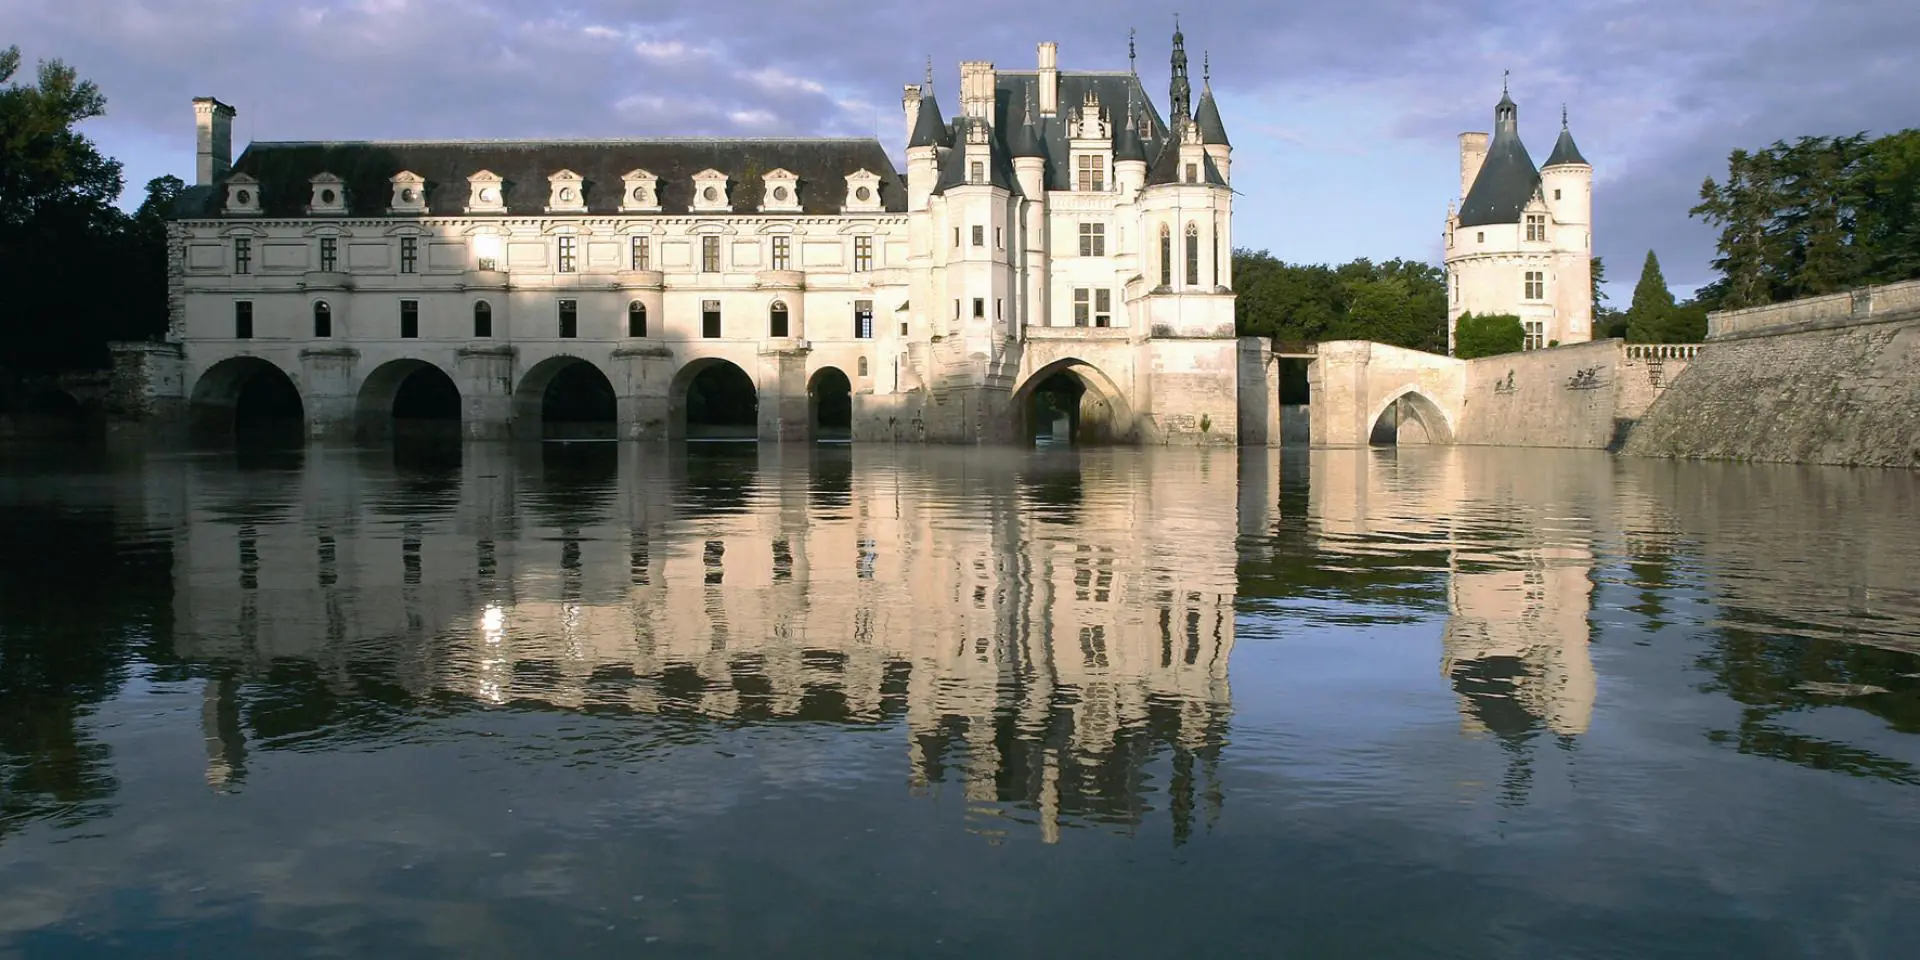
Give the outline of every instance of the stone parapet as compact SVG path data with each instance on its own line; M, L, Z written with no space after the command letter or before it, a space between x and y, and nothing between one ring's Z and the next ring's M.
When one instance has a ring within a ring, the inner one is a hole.
M1712 312L1708 316L1708 342L1899 321L1920 318L1920 280L1900 283L1862 287L1849 291L1736 310Z

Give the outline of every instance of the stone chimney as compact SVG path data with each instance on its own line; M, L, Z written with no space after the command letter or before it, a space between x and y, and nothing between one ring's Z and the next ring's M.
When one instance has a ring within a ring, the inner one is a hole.
M1058 89L1057 46L1055 42L1049 41L1038 44L1038 109L1041 117L1054 117L1058 111Z
M1489 135L1484 132L1464 132L1459 135L1460 151L1460 197L1463 201L1471 189L1487 153Z
M967 61L961 63L961 110L964 116L992 122L995 97L995 67L990 61Z
M231 123L236 113L235 109L212 97L197 97L193 100L196 122L197 148L196 185L211 185L228 174L232 161Z
M906 127L906 135L902 142L910 142L917 122L920 104L923 96L922 86L918 84L905 84L903 94L903 105Z

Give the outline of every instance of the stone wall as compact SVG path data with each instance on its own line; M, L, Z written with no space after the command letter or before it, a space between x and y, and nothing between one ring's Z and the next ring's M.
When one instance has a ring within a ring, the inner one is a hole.
M1462 444L1570 448L1609 448L1615 446L1697 351L1697 345L1642 345L1614 339L1540 350L1519 352L1467 361L1466 387L1456 441Z
M1708 342L1859 325L1863 323L1890 322L1920 316L1920 280L1901 283L1864 287L1851 291L1738 310L1710 313L1708 319Z

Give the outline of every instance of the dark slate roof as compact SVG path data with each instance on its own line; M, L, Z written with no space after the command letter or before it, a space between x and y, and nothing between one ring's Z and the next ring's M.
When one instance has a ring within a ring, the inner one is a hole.
M926 146L951 146L949 130L942 116L935 97L930 90L923 94L918 107L915 124L907 145L909 149Z
M978 121L965 117L957 117L954 122L952 147L941 148L939 175L933 193L943 194L950 188L967 184L966 125ZM988 184L1017 194L1019 190L1007 149L1001 142L990 141L989 159L987 164Z
M1136 131L1137 115L1133 122L1124 122L1116 132L1114 144L1114 159L1116 163L1132 161L1144 162L1148 159L1144 143Z
M1459 212L1459 225L1463 227L1518 223L1523 209L1532 199L1540 184L1540 177L1517 132L1517 120L1513 103L1504 95L1496 111L1497 123L1488 151Z
M1048 158L1046 185L1049 190L1071 190L1073 173L1068 167L1069 147L1067 135L1069 117L1084 101L1089 90L1093 91L1107 110L1118 142L1129 103L1133 103L1149 129L1143 130L1144 155L1153 157L1168 138L1168 130L1136 75L1128 72L1059 72L1058 77L1058 113L1052 118L1036 118L1042 155ZM1003 130L1021 119L1029 96L1038 104L1036 72L1001 72L996 74L996 125Z
M504 178L508 215L542 215L549 199L549 176L565 169L584 177L583 191L589 214L617 214L623 196L621 175L640 167L657 177L663 213L688 213L694 190L692 175L711 167L728 175L732 208L743 213L758 211L765 173L782 168L797 175L804 214L837 214L846 201L846 176L864 168L880 177L882 207L892 213L906 210L905 188L880 142L871 138L801 138L781 139L663 138L653 139L560 141L511 141L273 142L251 144L233 164L233 174L245 173L259 180L262 209L266 217L303 217L311 196L310 178L325 171L345 180L352 216L385 216L391 197L390 178L405 169L425 178L429 216L461 216L469 199L468 176L485 169ZM180 217L220 217L225 190L210 190L184 197Z
M1200 132L1202 143L1208 144L1231 145L1210 88L1204 90L1194 118Z
M1179 142L1175 139L1168 139L1160 150L1159 154L1149 168L1146 185L1150 186L1183 183L1179 154ZM1216 186L1227 186L1225 181L1211 157L1202 154L1202 178L1206 184Z
M1563 127L1552 151L1544 166L1549 167L1565 164L1575 164L1588 165L1576 145L1563 119Z
M1041 140L1041 134L1038 126L1039 118L1034 104L1029 100L1024 106L1023 115L1010 127L1005 136L1009 155L1015 158L1029 158L1038 157L1044 159L1046 155Z

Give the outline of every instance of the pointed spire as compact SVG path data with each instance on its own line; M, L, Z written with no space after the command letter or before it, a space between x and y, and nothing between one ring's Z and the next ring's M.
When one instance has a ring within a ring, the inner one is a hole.
M1168 121L1178 129L1191 115L1187 57L1184 47L1184 38L1178 26L1178 15L1176 12L1171 60L1170 103L1171 116Z
M1563 102L1562 117L1562 129L1551 153L1543 166L1548 167L1565 164L1589 165L1575 144L1569 129L1566 106Z
M1540 176L1519 136L1517 125L1517 107L1511 98L1507 83L1503 75L1503 95L1496 107L1494 132L1479 170L1460 207L1458 224L1462 227L1518 223L1523 209L1539 188Z
M1023 121L1013 125L1006 136L1009 155L1014 158L1037 157L1044 156L1035 119L1033 88L1030 84L1026 89Z
M1116 131L1114 146L1114 162L1136 161L1144 162L1148 159L1139 126L1140 116L1134 87L1129 86L1128 94L1127 115L1124 122Z

